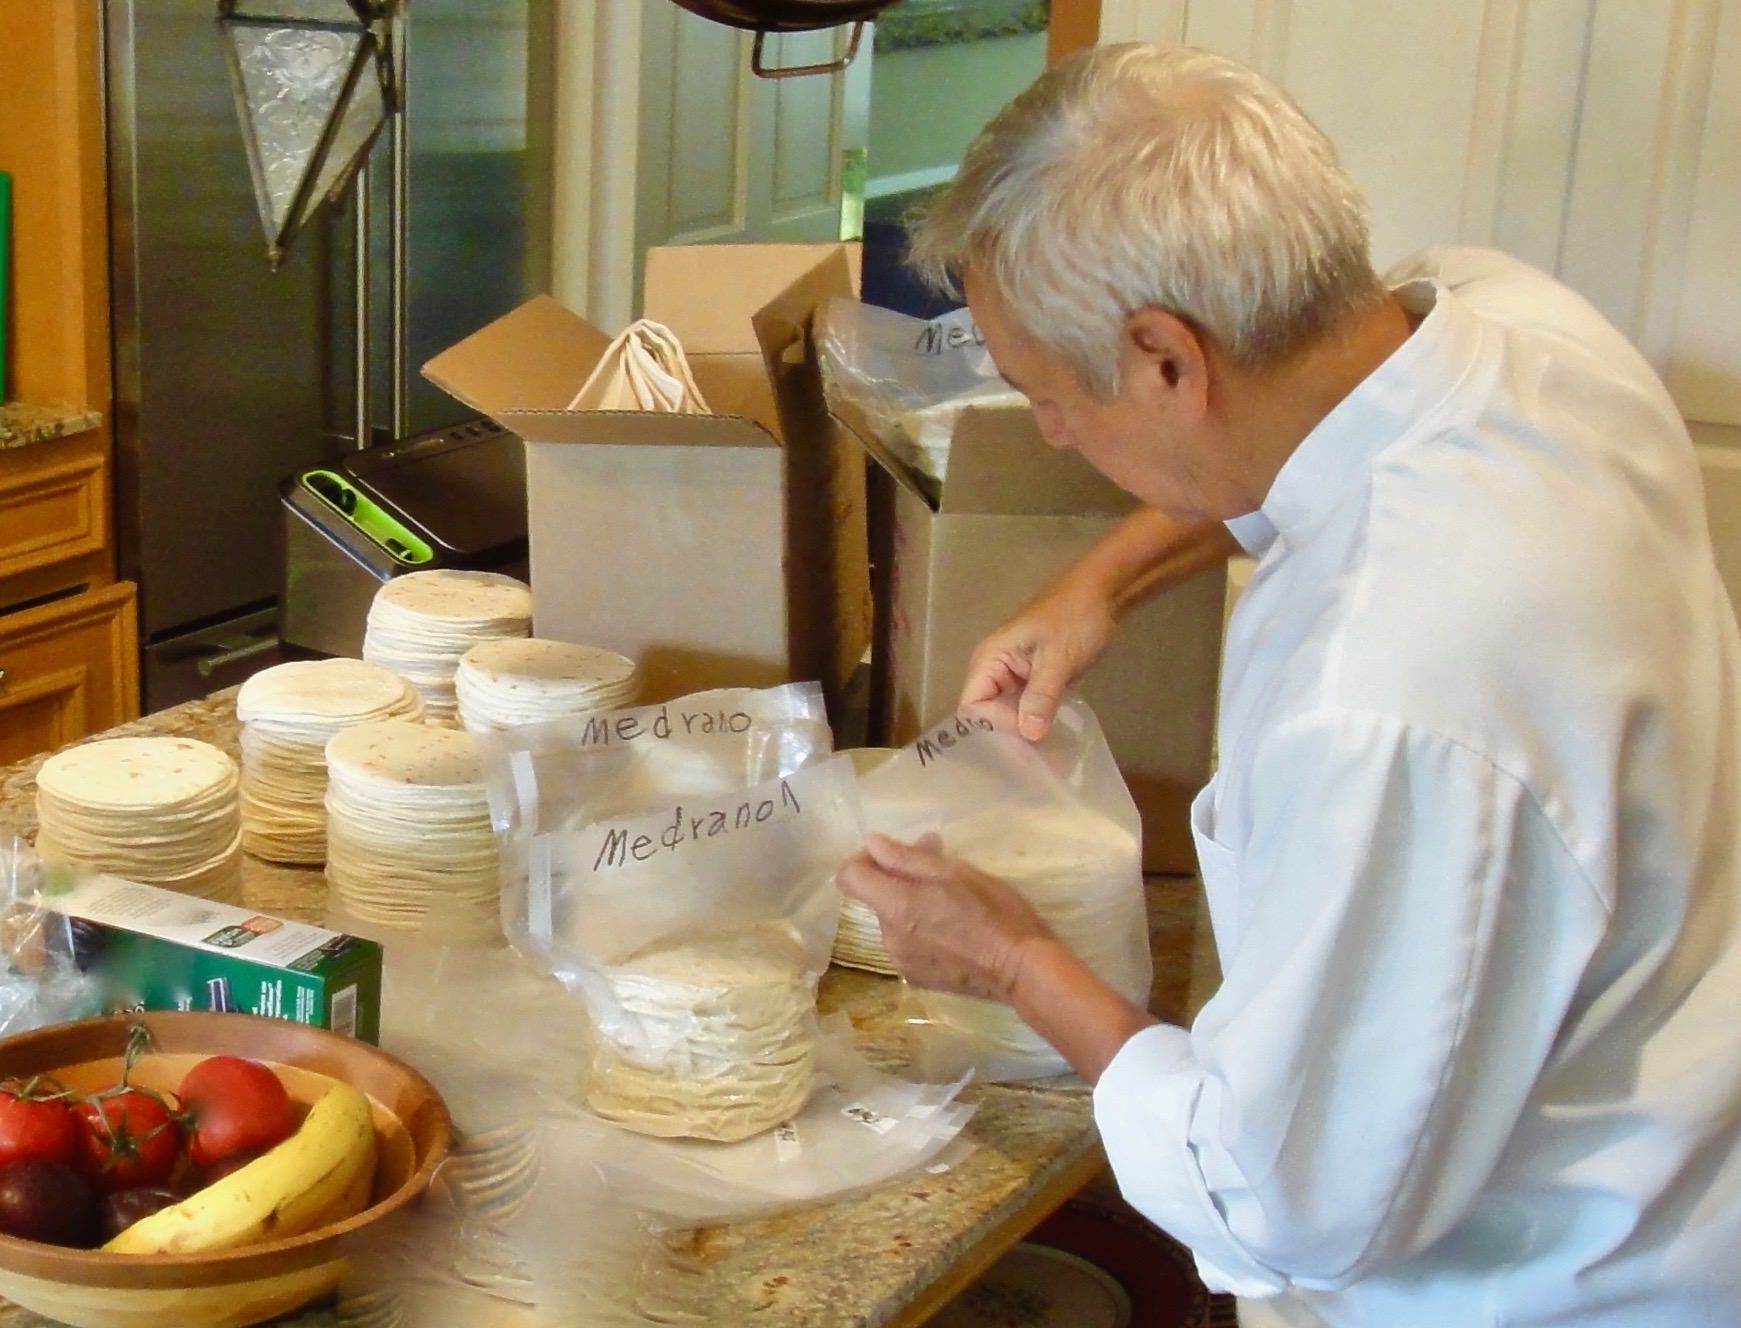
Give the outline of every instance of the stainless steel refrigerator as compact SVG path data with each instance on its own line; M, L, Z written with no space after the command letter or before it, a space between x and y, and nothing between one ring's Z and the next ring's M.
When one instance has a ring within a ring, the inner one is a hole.
M105 0L115 342L118 552L121 574L139 583L143 698L149 711L213 690L273 658L274 597L279 583L279 480L356 447L356 251L351 195L303 228L277 272L270 267L212 0ZM549 117L531 108L549 105L554 0L409 0L406 86L409 162L403 435L415 435L469 418L470 412L420 379L416 365L549 284ZM387 142L382 136L371 169L370 358L372 444L392 438L389 267Z

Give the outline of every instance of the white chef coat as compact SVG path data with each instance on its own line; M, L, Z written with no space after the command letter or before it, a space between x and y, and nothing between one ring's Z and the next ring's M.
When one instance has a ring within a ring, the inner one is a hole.
M1382 1328L1694 1328L1741 1326L1741 641L1709 548L1697 461L1672 402L1643 359L1586 302L1541 273L1496 253L1454 248L1425 253L1392 275L1404 304L1426 315L1414 334L1307 437L1279 474L1261 510L1275 530L1230 623L1219 723L1220 770L1193 806L1193 826L1225 982L1188 1031L1161 1025L1131 1038L1097 1084L1094 1109L1115 1174L1131 1203L1191 1247L1209 1284L1244 1296L1243 1323Z

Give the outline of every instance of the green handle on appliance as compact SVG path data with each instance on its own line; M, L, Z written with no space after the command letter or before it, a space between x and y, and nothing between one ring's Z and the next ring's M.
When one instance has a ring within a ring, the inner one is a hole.
M431 562L434 555L427 543L414 534L337 472L322 469L305 473L301 480L302 486L347 520L373 542L405 566L417 566Z
M8 260L10 248L11 179L8 173L0 172L0 402L7 400L7 381L6 332L8 324Z

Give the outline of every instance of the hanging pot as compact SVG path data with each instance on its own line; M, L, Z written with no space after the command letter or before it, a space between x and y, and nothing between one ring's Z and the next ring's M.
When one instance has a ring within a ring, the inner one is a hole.
M863 25L898 0L675 0L682 8L712 21L756 33L750 68L759 77L771 79L840 72L854 59L861 41ZM847 25L853 25L847 51L837 60L809 65L770 67L763 62L763 44L767 34L812 31Z

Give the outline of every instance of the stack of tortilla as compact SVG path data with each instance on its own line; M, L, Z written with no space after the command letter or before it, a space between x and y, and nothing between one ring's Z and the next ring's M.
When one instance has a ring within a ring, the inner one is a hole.
M408 574L390 580L374 595L367 621L362 658L408 678L423 694L431 721L451 725L457 712L454 682L459 659L474 645L488 640L529 636L533 603L529 587L514 578L491 572L439 569Z
M390 928L420 931L432 939L454 942L492 941L499 938L500 869L475 742L470 734L391 718L357 725L337 733L327 744L327 877L333 901L348 917Z
M804 951L796 932L782 922L714 935L661 942L601 971L612 1005L594 1009L595 1035L586 1088L587 1103L596 1114L646 1134L735 1142L785 1122L800 1111L811 1094L814 1057L814 992L805 972Z
M459 712L464 727L473 733L502 730L632 705L641 681L635 661L603 648L535 638L505 638L474 645L459 660L454 682Z
M259 859L296 864L323 864L326 850L326 743L337 733L356 724L387 718L422 719L425 707L420 693L410 682L377 665L345 658L282 663L252 676L242 685L235 702L241 729L241 794L244 848Z
M1133 836L1111 820L1085 810L1068 808L996 807L943 828L944 850L1017 887L1058 938L1103 978L1132 1000L1147 1000L1147 938L1141 902L1140 846ZM1058 1073L1068 1068L1056 1051L1004 1004L924 989L915 993L926 1018L964 1033L989 1054L1050 1065Z
M886 975L898 975L898 971L884 948L879 918L870 906L842 894L837 932L832 945L831 958L834 963ZM896 748L849 748L846 753L852 761L856 775L862 777L894 756Z
M242 841L238 770L233 759L213 745L189 738L135 737L104 740L68 749L45 762L37 776L38 851L46 861L80 867L209 899L240 903Z

